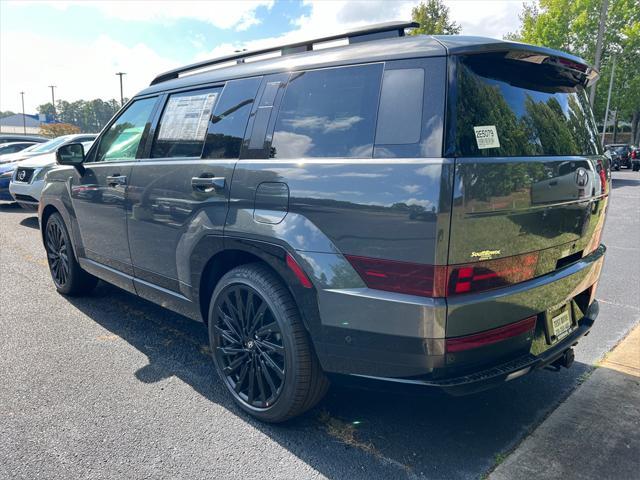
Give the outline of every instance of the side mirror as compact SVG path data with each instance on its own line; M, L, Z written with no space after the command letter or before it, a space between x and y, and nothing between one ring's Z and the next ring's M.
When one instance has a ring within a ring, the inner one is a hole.
M72 166L82 173L83 168L82 164L85 158L84 148L81 143L70 143L59 148L56 152L56 159L58 164L63 165Z

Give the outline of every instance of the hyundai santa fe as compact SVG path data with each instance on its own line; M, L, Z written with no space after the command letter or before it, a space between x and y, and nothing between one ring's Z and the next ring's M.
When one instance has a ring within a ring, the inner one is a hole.
M206 324L216 371L238 406L263 421L280 422L302 413L321 400L332 376L360 377L442 389L452 394L469 394L514 379L547 365L570 366L577 341L589 332L599 312L595 294L606 248L600 243L608 202L610 175L584 89L597 79L597 72L579 58L546 48L476 37L452 36L405 36L405 29L417 24L396 22L366 27L335 36L253 52L241 52L162 73L123 107L86 152L76 143L58 149L58 167L48 172L39 205L40 228L56 290L65 295L87 294L99 279ZM339 39L347 44L318 49L319 44Z

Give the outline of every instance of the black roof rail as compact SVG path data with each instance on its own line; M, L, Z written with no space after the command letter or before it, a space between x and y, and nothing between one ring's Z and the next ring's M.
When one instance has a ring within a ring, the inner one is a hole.
M364 27L353 29L343 33L299 42L252 51L243 51L177 68L163 73L155 77L149 85L153 85L177 78L183 73L235 60L239 63L243 63L246 58L265 54L280 51L282 56L290 54L313 50L313 44L348 38L349 43L355 43L384 38L404 36L404 29L419 27L419 23L394 21L376 24Z

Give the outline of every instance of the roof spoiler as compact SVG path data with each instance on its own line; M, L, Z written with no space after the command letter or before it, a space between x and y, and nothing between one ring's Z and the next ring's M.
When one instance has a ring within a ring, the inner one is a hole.
M235 61L242 64L248 58L280 51L281 56L313 50L313 45L336 40L347 39L350 44L386 38L401 37L405 35L405 29L419 27L420 23L412 22L401 22L396 21L376 24L365 27L356 28L342 33L320 38L252 51L244 51L213 59L199 62L165 72L155 77L149 85L153 85L177 78L182 74L223 63Z

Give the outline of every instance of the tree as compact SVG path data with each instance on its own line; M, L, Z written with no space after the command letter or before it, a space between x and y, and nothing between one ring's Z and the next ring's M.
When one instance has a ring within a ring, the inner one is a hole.
M61 100L57 100L55 111L57 120L61 122L78 126L81 132L90 133L95 133L99 132L120 108L119 102L114 99L106 101L99 99L95 99L90 101L80 100L72 102ZM49 115L51 117L54 113L53 105L49 102L38 107L38 112Z
M632 141L640 142L640 129L637 122L640 117L640 77L637 73L638 58L640 58L640 9L636 0L617 0L609 2L603 44L600 78L596 86L594 113L599 122L603 119L607 96L608 84L611 73L613 53L617 57L611 108L619 111L618 118L632 121ZM539 6L525 4L520 16L521 24L520 30L506 36L510 39L567 51L583 58L590 63L594 63L597 32L602 4L602 0L539 0Z
M413 29L410 33L411 35L426 34L430 35L449 34L459 34L461 31L461 26L455 22L449 19L449 8L443 4L441 0L427 0L427 3L422 2L412 9L412 20L416 22L420 23L420 27Z
M54 138L63 135L74 134L81 133L80 128L74 125L69 124L65 123L52 123L50 124L43 124L40 129L40 134L50 138Z

